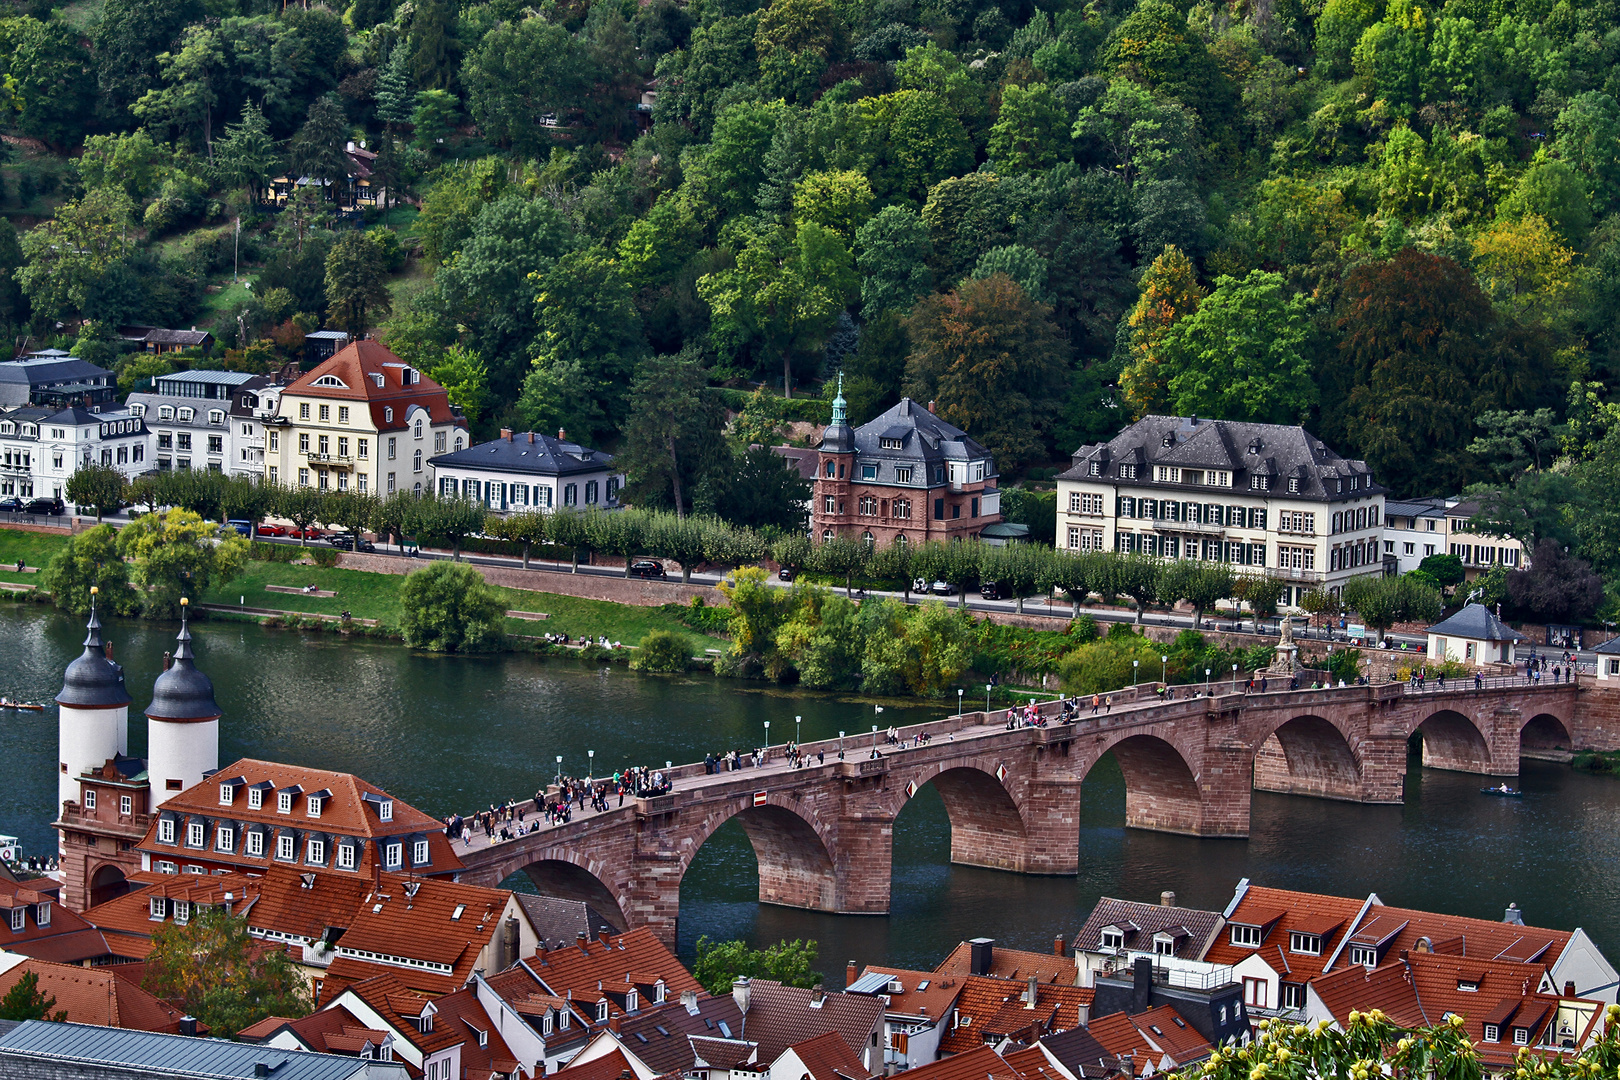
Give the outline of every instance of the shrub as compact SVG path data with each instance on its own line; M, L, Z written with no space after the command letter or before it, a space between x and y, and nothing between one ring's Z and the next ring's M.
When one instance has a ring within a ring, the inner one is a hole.
M663 673L677 673L686 671L689 665L691 654L689 642L683 635L664 630L652 630L643 637L639 653L630 663L630 667L635 670Z
M1087 613L1071 621L1067 630L1069 634L1077 643L1086 644L1096 640L1098 635L1097 622L1091 614Z
M258 561L281 563L292 563L304 557L308 549L289 545L273 544L261 541L255 541L251 543L249 558Z
M468 565L449 562L438 562L406 576L401 590L402 616L401 629L406 643L414 647L445 652L485 651L498 647L503 641L504 607L476 569Z
M341 554L338 549L329 547L311 549L306 552L317 566L328 568L335 567Z

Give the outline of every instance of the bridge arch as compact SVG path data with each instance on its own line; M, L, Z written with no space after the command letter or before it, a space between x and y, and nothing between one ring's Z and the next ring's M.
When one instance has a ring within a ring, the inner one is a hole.
M1439 709L1425 717L1415 726L1414 731L1422 739L1422 765L1427 768L1489 774L1492 758L1488 740L1475 721L1467 715L1452 709Z
M95 870L88 882L89 895L88 904L94 906L111 901L128 893L131 888L123 868L115 864L107 863Z
M1357 754L1339 725L1320 715L1305 714L1293 717L1279 724L1265 738L1255 755L1253 785L1258 790L1354 801L1361 800L1363 783L1362 766Z
M962 761L933 764L907 775L918 790L931 784L944 804L951 830L951 863L1030 873L1027 855L1029 829L1016 799L1002 780L983 764ZM897 817L910 797L906 795L895 808Z
M1568 725L1552 713L1540 712L1531 716L1521 728L1519 755L1523 757L1567 761L1573 749L1573 741Z
M1097 756L1112 752L1123 774L1126 791L1126 824L1131 827L1200 835L1203 831L1204 807L1198 779L1184 752L1171 742L1152 734L1139 733L1129 735L1097 747Z
M840 898L837 847L828 828L814 810L793 797L773 792L757 805L752 795L733 800L709 812L692 832L680 839L678 874L682 878L704 844L725 823L736 818L752 846L758 866L760 902L831 912L840 911ZM671 903L679 902L677 881Z
M525 854L514 860L515 865L498 866L499 882L516 873L522 873L542 896L584 902L608 920L617 930L629 929L630 923L626 915L630 898L617 876L606 865L571 846L558 845Z

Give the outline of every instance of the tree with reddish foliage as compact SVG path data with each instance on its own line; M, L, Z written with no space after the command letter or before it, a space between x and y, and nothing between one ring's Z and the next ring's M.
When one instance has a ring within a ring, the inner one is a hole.
M999 471L1005 475L1046 455L1046 434L1065 397L1069 346L1051 318L1052 308L1028 298L1021 286L1000 272L978 280L964 281L957 291L922 298L906 322L913 343L907 362L906 392L918 401L936 401L938 414L967 432L992 452Z
M1568 549L1551 539L1543 539L1536 546L1528 567L1510 573L1507 578L1508 599L1514 608L1533 619L1551 623L1575 623L1590 617L1604 599L1603 581L1587 561L1570 555Z

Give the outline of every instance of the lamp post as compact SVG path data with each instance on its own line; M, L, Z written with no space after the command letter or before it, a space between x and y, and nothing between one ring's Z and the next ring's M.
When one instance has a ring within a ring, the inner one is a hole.
M1210 679L1211 669L1206 667L1205 671L1206 677L1206 696L1208 696L1210 691Z
M802 722L802 716L796 714L795 719L795 747L799 746L801 742L800 733L800 726Z
M841 761L843 758L845 747L844 748L845 731L841 730L839 732L839 757Z
M764 749L764 756L761 760L768 759L768 752L770 744L769 730L770 728L770 720L764 721L765 742Z
M1132 683L1134 687L1139 684L1139 659L1133 659L1133 678Z
M872 748L875 754L877 742L878 725L872 725Z
M990 709L990 695L993 688L993 683L986 683L986 695L985 718L988 721Z
M958 716L959 718L962 714L964 688L958 687Z
M1161 683L1167 683L1167 654L1161 654Z
M1238 664L1234 663L1232 665L1232 688L1235 693L1235 683Z
M561 777L561 769L563 760L563 756L559 754L556 756L557 770L555 780L560 783Z
M587 782L589 782L594 775L594 748L588 751L588 767Z

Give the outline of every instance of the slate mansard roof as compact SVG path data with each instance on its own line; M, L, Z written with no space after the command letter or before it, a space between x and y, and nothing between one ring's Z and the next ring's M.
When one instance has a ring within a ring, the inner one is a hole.
M601 451L589 449L560 439L531 432L522 432L475 445L463 450L435 456L429 461L436 469L449 467L552 477L595 472L612 469L614 457Z
M860 462L880 464L879 481L894 482L891 466L921 466L923 471L915 474L914 484L927 487L929 474L926 467L947 462L985 461L986 481L996 475L989 451L963 431L908 398L903 398L895 406L853 431L853 451ZM851 452L841 446L841 430L848 432L848 426L835 421L824 434L822 448L829 452Z
M1325 502L1383 492L1364 461L1344 458L1302 427L1150 415L1124 429L1113 440L1081 447L1072 456L1072 467L1057 478L1067 480L1120 480L1120 466L1138 466L1135 482L1153 482L1155 466L1231 472L1231 490L1250 490L1250 476L1270 476L1270 491L1299 499ZM1208 492L1208 486L1167 483L1163 487ZM1290 489L1289 480L1298 480L1298 491ZM1094 463L1101 469L1094 477L1091 467Z

